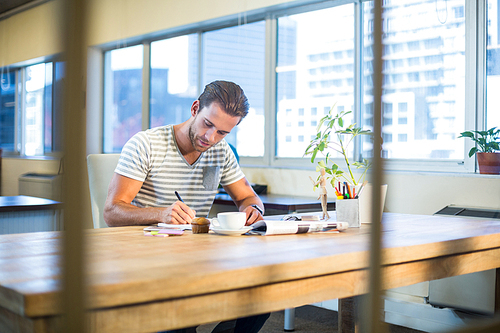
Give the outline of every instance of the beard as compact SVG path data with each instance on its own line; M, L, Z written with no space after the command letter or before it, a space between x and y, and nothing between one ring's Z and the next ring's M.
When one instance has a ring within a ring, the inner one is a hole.
M198 141L201 141L206 142L198 137L197 136L193 127L193 123L191 123L188 131L189 139L194 149L199 152L204 152L206 151L214 145L207 146L209 147L201 146L198 143Z

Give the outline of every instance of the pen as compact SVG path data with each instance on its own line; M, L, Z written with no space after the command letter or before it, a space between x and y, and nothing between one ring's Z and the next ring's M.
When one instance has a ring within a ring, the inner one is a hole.
M355 198L358 198L362 191L364 187L367 183L368 181L365 180L362 184L359 190L358 191L358 192Z
M345 184L346 184L348 199L351 199L352 197L351 189L349 185L350 184L346 182Z
M175 194L179 201L180 201L184 203L183 199L181 197L177 191L174 191Z

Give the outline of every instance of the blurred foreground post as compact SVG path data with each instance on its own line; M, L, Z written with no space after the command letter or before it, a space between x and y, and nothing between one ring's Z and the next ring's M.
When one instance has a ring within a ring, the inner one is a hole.
M85 129L86 117L84 101L85 81L85 24L86 0L64 0L64 4L62 14L64 22L63 28L64 52L64 58L66 65L64 93L63 126L64 173L63 184L64 219L63 256L63 307L65 311L64 332L86 332L86 326L84 315L85 306L84 249L83 227L85 186L86 172L85 154L86 140Z

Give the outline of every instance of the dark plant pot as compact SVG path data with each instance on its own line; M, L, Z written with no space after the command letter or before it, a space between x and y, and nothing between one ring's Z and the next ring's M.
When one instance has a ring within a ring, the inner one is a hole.
M500 153L476 153L477 157L480 174L500 174Z

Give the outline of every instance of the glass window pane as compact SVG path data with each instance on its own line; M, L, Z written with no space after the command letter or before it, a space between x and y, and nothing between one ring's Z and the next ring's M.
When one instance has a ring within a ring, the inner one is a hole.
M382 132L384 133L383 156L388 158L409 159L464 159L464 140L456 140L457 135L464 130L465 106L465 21L464 11L465 0L452 0L440 3L433 0L402 0L384 2L383 27L383 72L384 76L382 101L385 110L391 109L390 113L384 112ZM363 123L368 128L373 125L372 58L373 23L372 2L365 2L364 7L364 52L364 104ZM365 139L362 150L364 157L371 157L371 143Z
M45 64L39 64L27 67L26 68L26 74L25 89L26 93L25 106L24 133L24 154L27 156L43 155L44 123L44 90L46 77L45 70Z
M334 105L334 112L345 110L353 110L354 100L354 7L352 4L278 18L277 92L277 157L302 157L309 142L301 138L311 138L316 132L315 121L319 121ZM352 113L344 119L347 123L352 123ZM292 126L284 126L291 121Z
M143 45L114 50L106 52L105 57L104 96L104 134L103 151L106 153L116 153L120 152L123 146L131 137L142 129L142 79L143 57Z
M203 33L203 84L205 85L215 80L222 80L233 81L242 87L249 101L250 107L249 113L237 127L226 137L227 141L235 146L240 156L264 156L264 132L265 128L264 107L265 41L265 21L252 23Z
M44 120L44 152L52 152L52 134L53 126L52 122L53 118L52 105L52 93L53 63L45 63L45 89L44 100L45 104Z
M0 148L4 151L14 151L15 149L14 145L15 139L15 114L16 72L7 68L2 68L2 74L0 78Z
M178 124L190 118L190 110L192 102L198 98L198 38L196 34L187 35L159 41L151 43L151 60L150 127L155 127L170 124Z
M486 101L486 128L488 129L494 127L500 128L500 94L498 93L500 90L500 22L499 18L500 4L500 0L488 0L487 5L487 51L486 58L487 62L486 91L487 100Z

